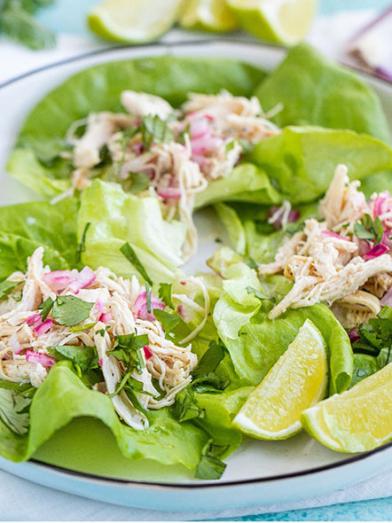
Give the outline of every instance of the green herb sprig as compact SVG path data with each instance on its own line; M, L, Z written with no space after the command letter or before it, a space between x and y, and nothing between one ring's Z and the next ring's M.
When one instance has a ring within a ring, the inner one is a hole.
M136 253L129 243L125 243L120 249L120 251L135 268L147 283L151 286L153 285L152 279L151 279Z
M226 464L220 459L225 452L227 451L228 447L214 444L213 440L209 440L203 449L201 459L197 467L195 475L196 478L208 480L215 479L219 479L222 475L226 468Z
M33 16L40 8L48 6L53 3L53 0L0 0L0 33L1 33L29 48L35 50L51 48L55 46L56 40L54 33L49 30L39 23Z
M373 220L371 216L366 213L361 219L355 223L354 228L354 233L357 238L373 242L378 245L382 241L384 230L381 220L377 217Z

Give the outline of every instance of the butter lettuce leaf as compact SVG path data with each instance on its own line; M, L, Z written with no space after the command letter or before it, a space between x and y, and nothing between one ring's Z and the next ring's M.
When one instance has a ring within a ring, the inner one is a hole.
M264 80L256 91L256 95L259 99L264 109L268 111L278 104L282 104L282 110L277 113L273 120L281 127L292 125L314 125L328 128L341 129L348 129L361 133L365 133L386 141L390 139L387 121L379 99L375 92L353 72L332 63L313 48L307 44L300 44L289 51L286 57L278 67Z
M294 339L303 323L309 319L318 327L324 338L329 349L330 387L331 393L344 391L350 386L353 370L353 358L351 346L347 333L326 305L321 304L310 307L288 311L276 320L268 320L268 306L271 299L280 299L288 290L290 283L280 276L259 282L255 272L244 264L235 264L224 274L227 279L223 284L224 292L214 308L213 317L220 337L229 351L235 371L240 379L248 385L257 385L272 367Z
M42 246L46 249L44 261L54 269L72 268L77 264L77 202L72 199L61 201L55 206L45 202L33 202L0 207L0 282L16 270L25 271L27 257L31 255L37 247Z
M309 202L321 197L327 189L333 177L337 165L343 163L348 166L349 176L353 179L362 180L382 172L392 167L392 149L388 145L373 137L356 133L348 130L338 130L309 127L287 127L280 134L259 142L250 155L250 160L260 167L268 176L271 184L283 198L288 200L295 204Z
M100 421L109 428L114 436L122 454L129 459L150 459L165 465L180 464L191 470L195 469L200 459L202 449L209 438L204 431L189 423L178 424L167 408L151 414L150 427L144 431L136 431L121 423L108 396L87 388L66 364L59 363L51 370L47 378L37 391L33 399L30 410L30 430L26 436L16 435L0 421L0 454L10 460L19 461L28 459L59 430L67 425L74 419L83 417L94 418ZM86 434L80 433L80 438L85 438ZM89 438L94 438L94 434L89 433Z
M234 168L234 170L223 178L211 181L205 191L196 194L195 203L195 207L198 208L218 202L229 201L238 201L253 202L258 204L271 205L282 201L282 196L271 183L267 173L260 167L251 163L247 162Z
M210 434L216 445L227 445L230 453L240 446L243 438L241 432L234 428L232 424L233 419L243 404L254 387L247 387L240 387L233 390L229 389L221 393L217 394L209 393L195 394L197 404L204 412L204 416L199 424Z
M86 227L90 223L86 235L82 262L94 268L104 266L123 276L138 274L137 270L119 250L126 241L130 244L152 280L158 283L174 280L179 266L183 263L181 249L185 239L185 230L183 225L176 221L168 222L163 219L158 200L153 197L140 198L124 192L120 186L116 184L96 180L82 193L81 202L78 218L78 234L80 240Z

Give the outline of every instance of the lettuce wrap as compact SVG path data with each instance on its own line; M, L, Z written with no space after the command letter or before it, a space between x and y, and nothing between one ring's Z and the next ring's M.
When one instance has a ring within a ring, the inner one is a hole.
M220 355L212 365L205 360L203 365L207 376L200 375L197 390L186 392L191 400L181 407L186 414L183 420L177 413L178 406L166 407L148 413L149 425L146 430L135 430L120 421L109 395L91 389L90 374L85 373L86 359L61 359L51 367L45 380L35 388L27 384L0 379L0 454L10 460L19 461L29 459L56 434L56 441L61 445L62 429L78 418L79 431L89 426L87 419L93 418L109 429L122 455L128 460L145 459L165 465L180 465L192 471L198 470L199 463L210 459L206 452L212 440L219 449L219 457L227 455L238 447L242 439L241 434L230 427L229 421L245 399L244 394L235 393L233 398L224 403L219 402L218 398L231 380L233 389L237 378L228 353L220 347ZM81 247L85 248L88 256L88 236L84 246L77 241L77 201L67 200L56 205L41 202L4 207L0 210L2 228L0 232L2 256L0 262L1 286L0 301L4 303L10 291L7 278L15 271L26 271L26 260L39 247L45 247L44 263L56 270L48 275L62 278L77 274L69 270L85 265L80 259L83 254ZM211 318L194 339L194 349L203 363L203 354L208 353L210 342L218 338ZM177 337L183 337L200 324L200 314L196 312L193 316L186 318L187 322L181 321ZM174 312L161 312L162 325L173 325ZM171 296L171 284L159 292L168 303L177 298ZM190 282L182 291L188 294L188 300L194 297ZM217 298L211 286L211 299L214 304ZM220 414L216 423L212 423L217 408ZM94 448L94 433L88 432ZM189 414L189 410L198 412L196 416ZM129 263L123 255L124 266ZM98 442L102 431L97 431ZM123 241L130 239L125 234ZM108 187L106 192L110 197L110 191ZM124 273L134 272L124 269ZM155 306L163 307L154 301ZM114 244L113 251L119 247ZM115 218L115 211L110 215Z

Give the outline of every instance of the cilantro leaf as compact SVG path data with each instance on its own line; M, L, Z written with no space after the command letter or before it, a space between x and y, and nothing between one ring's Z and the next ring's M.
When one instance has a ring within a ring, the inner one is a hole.
M218 393L225 389L230 384L230 380L225 380L220 377L215 373L211 372L204 376L201 376L193 380L191 385L194 391L200 393Z
M52 308L52 317L61 325L70 326L74 326L79 324L88 318L94 303L87 302L71 295L67 295L65 296L58 296L55 301Z
M359 339L352 344L356 361L364 363L372 362L371 369L374 372L382 368L392 362L392 307L384 306L376 318L371 319L359 327Z
M151 147L152 143L165 143L172 142L174 139L173 133L168 126L166 121L162 120L158 115L147 115L143 120L141 128L144 147L147 149Z
M179 422L183 422L200 418L204 417L204 410L200 408L197 404L192 387L188 387L183 390L177 394L175 404L173 409L173 413L175 417Z
M384 229L381 221L379 217L377 217L373 220L371 216L366 213L359 221L355 223L354 228L354 234L360 239L371 241L377 244L381 242L384 234Z
M224 357L225 353L225 347L222 342L211 341L208 350L204 354L200 360L197 367L193 372L193 376L205 376L209 374L214 372Z
M143 265L136 254L134 250L129 243L125 243L120 249L120 251L135 268L147 283L152 287L153 283Z
M148 335L142 335L131 334L127 335L117 336L115 349L110 352L110 355L123 362L128 368L128 370L133 370L135 367L139 372L144 368L145 364L144 358L140 351L144 346L148 345L149 341Z
M145 414L147 414L147 411L140 402L130 382L130 380L129 379L127 383L124 387L124 390L135 408Z
M132 372L132 371L133 370L129 371L125 374L124 375L121 380L117 386L115 390L110 396L113 397L117 396L123 389L131 376Z
M144 334L144 335L129 334L127 335L121 335L117 336L117 347L122 348L128 351L136 351L142 348L146 345L148 345L149 341L148 335Z
M96 367L98 360L97 355L93 347L83 346L64 345L60 346L53 347L48 351L57 359L63 359L70 360L75 366L79 367L82 372L86 372L92 368Z
M54 304L54 302L51 298L47 298L39 307L40 312L41 310L41 315L42 321L45 321L49 314Z
M378 350L388 347L392 344L392 307L384 306L376 318L371 319L360 327L359 330L361 341L364 342Z
M174 305L172 299L172 284L168 283L161 283L159 287L159 298L169 307L173 309L174 309Z
M196 470L195 477L199 479L220 479L222 475L226 468L226 464L219 457L227 450L227 446L222 446L214 445L212 440L207 442L207 443L202 452L202 456Z
M78 246L77 253L77 262L80 263L82 255L85 250L86 239L88 231L91 226L91 222L87 222L84 228L82 235L81 240Z
M155 317L161 324L165 332L169 334L183 321L178 314L169 312L159 309L154 309L153 313Z

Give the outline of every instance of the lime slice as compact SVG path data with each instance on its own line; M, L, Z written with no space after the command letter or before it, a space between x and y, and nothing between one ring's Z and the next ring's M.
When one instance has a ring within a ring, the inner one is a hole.
M251 394L242 408L234 419L234 425L250 436L260 439L267 439L274 440L287 438L297 433L302 427L300 420L303 411L317 402L325 395L328 370L327 356L325 343L321 334L311 321L307 320L300 329L295 339L269 372L261 383Z
M231 9L241 27L252 35L265 41L287 45L293 45L302 40L309 30L313 19L316 13L317 4L317 0L226 0L227 4Z
M340 395L335 395L313 407L303 413L302 421L305 428L319 442L333 450L340 452L358 452L371 450L392 440L392 363L360 382L351 389Z
M181 6L182 0L105 0L96 6L88 15L88 24L91 30L101 37L109 40L123 42L132 43L145 42L155 40L170 29L175 22L179 14Z
M185 3L179 22L182 27L188 29L209 31L218 32L227 32L235 30L238 26L235 18L231 11L227 6L225 0L190 0Z

